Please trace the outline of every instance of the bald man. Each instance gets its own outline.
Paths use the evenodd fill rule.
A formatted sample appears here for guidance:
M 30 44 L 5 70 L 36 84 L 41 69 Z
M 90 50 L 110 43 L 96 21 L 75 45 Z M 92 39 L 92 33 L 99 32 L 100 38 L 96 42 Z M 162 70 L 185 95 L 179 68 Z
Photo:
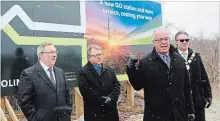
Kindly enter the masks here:
M 195 117 L 194 115 L 194 111 L 192 99 L 191 86 L 189 78 L 189 74 L 187 71 L 184 59 L 177 53 L 175 49 L 170 43 L 170 42 L 167 30 L 163 28 L 159 28 L 153 32 L 153 39 L 152 41 L 154 46 L 153 51 L 141 59 L 138 65 L 138 68 L 135 67 L 137 60 L 135 56 L 129 56 L 127 64 L 127 67 L 126 71 L 128 75 L 130 83 L 131 83 L 135 90 L 139 90 L 144 89 L 145 104 L 144 115 L 144 121 L 189 121 L 187 120 L 193 121 Z

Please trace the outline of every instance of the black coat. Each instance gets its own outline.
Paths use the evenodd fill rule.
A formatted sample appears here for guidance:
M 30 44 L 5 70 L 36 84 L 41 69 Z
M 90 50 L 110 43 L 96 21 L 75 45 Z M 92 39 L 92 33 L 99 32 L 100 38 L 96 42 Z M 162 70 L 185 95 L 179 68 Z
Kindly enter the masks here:
M 20 78 L 20 82 L 18 86 L 18 102 L 24 114 L 28 121 L 70 121 L 71 111 L 71 109 L 70 109 L 63 111 L 59 110 L 55 110 L 56 107 L 65 106 L 71 108 L 72 106 L 72 102 L 70 101 L 70 97 L 69 92 L 67 89 L 66 82 L 63 71 L 60 68 L 54 67 L 55 78 L 56 80 L 56 85 L 57 87 L 54 86 L 44 70 L 40 63 L 37 63 L 37 64 L 22 71 Z
M 199 53 L 195 53 L 195 55 L 193 59 L 189 65 L 190 65 L 190 71 L 189 69 L 191 79 L 192 87 L 193 99 L 195 107 L 200 108 L 205 108 L 206 103 L 205 98 L 212 98 L 211 88 L 208 76 L 205 69 L 201 58 Z M 188 55 L 187 62 L 190 59 L 193 53 L 193 50 L 189 48 L 188 51 Z
M 130 82 L 136 91 L 137 90 L 144 89 L 145 108 L 144 117 L 144 121 L 187 121 L 187 114 L 193 114 L 194 110 L 192 100 L 191 89 L 191 85 L 189 80 L 189 76 L 187 72 L 184 60 L 179 54 L 175 52 L 175 49 L 172 45 L 169 52 L 171 60 L 170 69 L 166 64 L 160 57 L 157 53 L 155 49 L 151 53 L 144 57 L 140 60 L 138 69 L 134 68 L 127 68 L 127 72 Z
M 105 68 L 102 68 L 101 75 L 98 74 L 93 67 L 93 65 L 89 62 L 79 71 L 78 80 L 78 86 L 82 95 L 84 102 L 84 117 L 85 121 L 119 121 L 119 119 L 117 107 L 117 102 L 120 92 L 120 84 L 115 75 L 114 72 L 109 69 Z M 102 96 L 108 96 L 112 99 L 111 100 L 110 104 L 105 104 L 105 99 L 102 98 Z

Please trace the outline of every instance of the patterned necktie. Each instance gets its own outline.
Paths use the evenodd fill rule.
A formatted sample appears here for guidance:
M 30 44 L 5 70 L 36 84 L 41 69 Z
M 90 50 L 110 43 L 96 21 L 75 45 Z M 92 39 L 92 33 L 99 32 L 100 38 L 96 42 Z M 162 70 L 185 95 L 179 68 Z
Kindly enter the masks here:
M 170 61 L 168 55 L 164 55 L 162 56 L 164 61 L 168 66 L 169 68 L 170 64 Z
M 100 76 L 101 73 L 101 67 L 99 66 L 94 65 L 94 68 Z
M 54 85 L 56 88 L 55 84 L 56 86 L 56 82 L 53 76 L 53 72 L 52 74 L 53 69 L 51 68 L 48 69 L 50 73 L 50 79 L 51 81 Z

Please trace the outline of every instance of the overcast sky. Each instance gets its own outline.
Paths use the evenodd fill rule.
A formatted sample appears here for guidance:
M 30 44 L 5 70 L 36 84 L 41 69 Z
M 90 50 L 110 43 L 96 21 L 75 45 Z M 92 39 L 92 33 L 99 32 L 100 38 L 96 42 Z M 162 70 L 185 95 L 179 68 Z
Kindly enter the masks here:
M 165 26 L 167 23 L 171 23 L 175 26 L 170 26 L 170 30 L 175 34 L 177 30 L 174 28 L 182 29 L 186 30 L 189 34 L 195 36 L 199 36 L 201 32 L 202 31 L 205 37 L 213 37 L 214 34 L 219 33 L 220 33 L 220 2 L 216 1 L 217 2 L 168 2 L 164 1 L 166 2 L 162 2 L 163 16 Z

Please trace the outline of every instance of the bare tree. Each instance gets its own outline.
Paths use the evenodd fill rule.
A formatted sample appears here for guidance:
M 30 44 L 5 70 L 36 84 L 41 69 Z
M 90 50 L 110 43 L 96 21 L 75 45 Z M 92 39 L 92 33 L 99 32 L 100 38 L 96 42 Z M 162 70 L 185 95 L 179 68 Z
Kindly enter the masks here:
M 203 62 L 207 72 L 212 86 L 213 92 L 215 94 L 217 94 L 219 89 L 218 84 L 219 86 L 220 76 L 219 77 L 220 73 L 219 67 L 220 65 L 219 55 L 220 47 L 219 49 L 220 36 L 218 35 L 217 34 L 214 38 L 208 39 L 207 39 L 202 36 L 198 38 L 193 38 L 192 36 L 191 46 L 194 50 L 200 53 Z

